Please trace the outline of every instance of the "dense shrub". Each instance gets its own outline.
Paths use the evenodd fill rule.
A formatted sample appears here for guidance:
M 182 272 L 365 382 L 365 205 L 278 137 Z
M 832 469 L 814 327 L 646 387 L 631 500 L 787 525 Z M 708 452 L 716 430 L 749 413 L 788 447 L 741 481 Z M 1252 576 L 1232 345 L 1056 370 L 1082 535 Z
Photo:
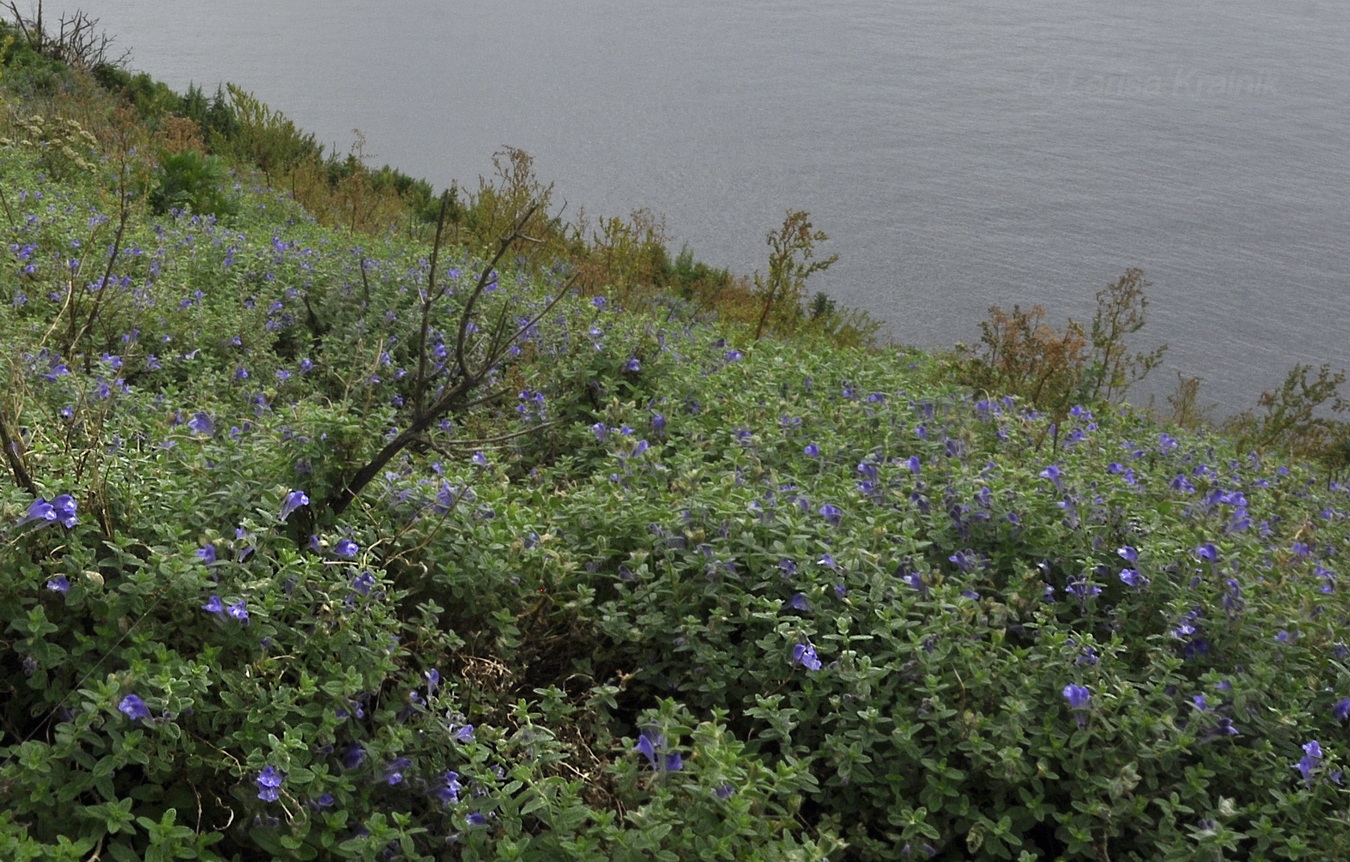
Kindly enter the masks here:
M 233 219 L 146 207 L 108 179 L 122 173 L 91 147 L 85 165 L 53 172 L 38 140 L 0 146 L 3 384 L 0 396 L 0 857 L 7 859 L 1105 859 L 1346 858 L 1349 686 L 1345 576 L 1350 490 L 1302 464 L 1213 435 L 1169 429 L 1127 407 L 1102 404 L 1151 361 L 1110 348 L 1135 327 L 1126 302 L 1079 346 L 1093 361 L 1048 405 L 952 385 L 947 364 L 915 352 L 866 350 L 716 331 L 702 323 L 695 282 L 717 277 L 677 259 L 687 296 L 662 304 L 599 269 L 583 296 L 543 187 L 518 155 L 502 160 L 503 185 L 468 202 L 441 198 L 433 236 L 418 240 L 324 226 L 289 194 L 241 186 Z M 1271 398 L 1269 428 L 1300 429 L 1315 418 L 1300 407 L 1333 377 Z M 623 266 L 647 259 L 652 279 L 671 269 L 617 224 L 606 240 Z M 301 136 L 257 107 L 249 134 L 282 154 Z M 811 333 L 791 267 L 767 307 Z

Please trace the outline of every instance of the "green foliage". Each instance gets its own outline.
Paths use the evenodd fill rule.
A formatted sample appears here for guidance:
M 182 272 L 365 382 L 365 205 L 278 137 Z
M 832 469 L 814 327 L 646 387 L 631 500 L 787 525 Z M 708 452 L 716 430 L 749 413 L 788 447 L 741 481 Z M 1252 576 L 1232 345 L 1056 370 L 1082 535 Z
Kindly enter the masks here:
M 754 337 L 757 341 L 767 332 L 772 331 L 789 334 L 795 331 L 804 314 L 806 281 L 813 274 L 827 269 L 839 258 L 836 254 L 820 260 L 815 260 L 816 244 L 828 240 L 828 234 L 814 229 L 807 212 L 788 210 L 782 225 L 769 233 L 767 240 L 770 250 L 768 274 L 763 276 L 757 273 L 754 278 L 755 292 L 762 301 L 762 309 L 755 327 Z
M 1317 459 L 1325 464 L 1333 475 L 1350 464 L 1350 427 L 1327 414 L 1346 412 L 1348 404 L 1338 392 L 1345 379 L 1345 371 L 1332 372 L 1329 364 L 1323 364 L 1311 380 L 1312 365 L 1298 364 L 1289 373 L 1278 391 L 1262 393 L 1258 401 L 1259 413 L 1248 411 L 1228 421 L 1225 426 L 1242 447 L 1264 451 L 1274 448 L 1289 452 L 1298 457 Z
M 1096 294 L 1097 306 L 1090 332 L 1091 353 L 1085 397 L 1092 402 L 1112 402 L 1119 399 L 1132 384 L 1142 379 L 1161 363 L 1167 346 L 1161 346 L 1148 353 L 1129 354 L 1124 339 L 1143 329 L 1148 302 L 1144 290 L 1148 285 L 1141 269 L 1131 268 L 1118 280 Z
M 966 384 L 989 393 L 1015 395 L 1048 412 L 1059 422 L 1074 404 L 1104 404 L 1118 400 L 1132 384 L 1143 378 L 1162 361 L 1165 345 L 1147 353 L 1130 354 L 1124 340 L 1144 327 L 1147 301 L 1142 270 L 1130 269 L 1118 280 L 1096 294 L 1097 306 L 1090 332 L 1070 318 L 1063 330 L 1056 330 L 1045 322 L 1045 309 L 1038 304 L 1025 311 L 1016 304 L 1010 312 L 996 306 L 989 308 L 989 319 L 981 323 L 981 345 L 973 350 L 962 347 L 956 360 L 956 375 Z
M 90 150 L 89 169 L 50 171 L 39 145 L 2 147 L 0 445 L 0 857 L 7 859 L 1064 859 L 1347 858 L 1348 601 L 1341 564 L 1350 546 L 1350 490 L 1282 451 L 1319 430 L 1341 380 L 1303 367 L 1264 402 L 1259 456 L 1241 438 L 1167 431 L 1137 411 L 1104 403 L 1157 361 L 1120 346 L 1142 321 L 1142 281 L 1128 276 L 1103 294 L 1093 329 L 1050 330 L 1037 310 L 996 314 L 972 373 L 1046 397 L 1037 403 L 953 386 L 943 362 L 914 351 L 832 347 L 813 327 L 839 318 L 828 297 L 803 305 L 817 234 L 790 214 L 753 305 L 732 304 L 737 281 L 682 254 L 672 262 L 636 220 L 609 223 L 591 245 L 558 219 L 523 153 L 503 153 L 495 185 L 437 199 L 434 236 L 362 233 L 375 185 L 358 162 L 291 162 L 288 178 L 335 192 L 322 222 L 286 192 L 244 188 L 229 227 L 198 212 L 156 212 L 128 193 L 130 169 Z M 299 134 L 256 105 L 239 126 L 282 164 Z M 709 311 L 797 338 L 739 338 L 697 322 Z M 197 92 L 187 118 L 163 116 L 154 134 L 188 139 L 210 108 Z M 572 293 L 581 263 L 608 254 L 586 298 Z M 382 179 L 424 208 L 428 188 Z
M 301 132 L 292 121 L 267 106 L 251 94 L 230 83 L 227 87 L 230 99 L 230 109 L 234 119 L 230 132 L 214 131 L 208 140 L 213 152 L 257 166 L 270 184 L 309 159 L 322 158 L 322 149 L 311 134 Z
M 176 153 L 165 153 L 161 158 L 154 179 L 154 187 L 149 195 L 150 206 L 158 214 L 165 214 L 172 210 L 188 211 L 198 215 L 228 218 L 236 213 L 238 208 L 224 187 L 228 178 L 223 162 L 217 156 L 205 156 L 194 150 L 184 150 Z
M 0 21 L 0 45 L 5 45 L 5 50 L 0 51 L 0 64 L 3 68 L 3 87 L 26 101 L 47 98 L 70 89 L 74 77 L 72 71 L 57 59 L 46 56 L 36 48 L 17 26 L 11 22 Z

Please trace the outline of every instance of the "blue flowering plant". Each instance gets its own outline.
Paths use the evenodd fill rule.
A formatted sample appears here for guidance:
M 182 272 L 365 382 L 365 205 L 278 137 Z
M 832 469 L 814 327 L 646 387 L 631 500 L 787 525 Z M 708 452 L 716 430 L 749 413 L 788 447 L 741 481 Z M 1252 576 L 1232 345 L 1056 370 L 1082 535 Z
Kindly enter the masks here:
M 527 178 L 410 209 L 396 228 L 361 234 L 350 209 L 305 209 L 300 183 L 278 194 L 259 165 L 235 163 L 229 226 L 201 213 L 151 210 L 132 192 L 154 149 L 127 145 L 86 170 L 53 177 L 30 145 L 0 146 L 0 328 L 7 385 L 0 388 L 0 859 L 393 859 L 1097 859 L 1350 858 L 1344 768 L 1350 720 L 1350 487 L 1280 448 L 1171 427 L 1113 400 L 1140 365 L 1110 349 L 1087 366 L 1057 366 L 1052 403 L 952 381 L 948 361 L 908 349 L 839 348 L 813 337 L 791 309 L 794 286 L 744 296 L 750 317 L 722 316 L 628 276 L 607 287 L 581 230 L 556 243 L 532 242 L 560 229 Z M 255 143 L 285 138 L 283 120 L 243 98 L 242 134 Z M 130 117 L 121 96 L 89 86 L 84 117 Z M 128 127 L 107 127 L 99 140 L 132 142 Z M 231 159 L 250 149 L 209 135 Z

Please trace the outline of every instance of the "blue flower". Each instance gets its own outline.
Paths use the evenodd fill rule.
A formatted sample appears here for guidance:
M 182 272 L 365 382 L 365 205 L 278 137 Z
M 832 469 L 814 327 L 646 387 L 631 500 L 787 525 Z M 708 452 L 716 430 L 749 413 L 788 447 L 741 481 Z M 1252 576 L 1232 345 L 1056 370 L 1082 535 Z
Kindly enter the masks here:
M 488 821 L 486 816 L 479 812 L 474 812 L 467 815 L 466 820 L 470 827 L 479 827 L 486 826 Z
M 1062 693 L 1066 699 L 1080 729 L 1085 728 L 1087 723 L 1086 712 L 1090 709 L 1091 695 L 1090 691 L 1087 687 L 1074 684 L 1065 685 Z
M 806 643 L 798 643 L 793 648 L 793 660 L 801 665 L 810 671 L 817 671 L 821 669 L 822 665 L 813 646 Z
M 202 609 L 211 613 L 223 615 L 225 610 L 222 600 L 218 595 L 211 595 L 207 603 L 201 606 Z
M 1075 711 L 1088 710 L 1091 696 L 1090 690 L 1087 687 L 1074 684 L 1068 684 L 1063 690 L 1063 695 L 1068 702 L 1071 710 Z
M 819 508 L 819 514 L 833 527 L 838 527 L 842 519 L 843 512 L 836 506 L 826 503 Z
M 1346 721 L 1350 716 L 1350 698 L 1346 698 L 1336 703 L 1332 710 L 1334 717 L 1341 721 Z
M 902 577 L 902 580 L 922 595 L 927 596 L 927 587 L 920 573 L 916 571 L 910 572 Z
M 248 622 L 249 615 L 246 609 L 245 602 L 242 598 L 241 600 L 227 608 L 226 611 L 231 617 L 242 622 Z
M 210 436 L 214 434 L 215 428 L 214 424 L 209 415 L 204 412 L 196 412 L 186 425 L 195 433 L 206 436 Z
M 1298 761 L 1295 767 L 1301 774 L 1308 786 L 1312 785 L 1312 776 L 1320 764 L 1323 757 L 1323 753 L 1318 740 L 1312 740 L 1302 746 L 1305 756 Z
M 308 505 L 310 500 L 304 492 L 297 490 L 293 490 L 287 495 L 280 510 L 279 519 L 284 521 L 297 509 Z
M 196 552 L 197 556 L 208 566 L 214 564 L 217 560 L 217 553 L 214 544 L 208 544 Z
M 65 575 L 58 575 L 48 580 L 46 584 L 47 589 L 64 594 L 68 592 L 71 586 L 69 581 Z
M 391 786 L 401 783 L 404 779 L 404 772 L 411 766 L 412 762 L 410 758 L 406 757 L 399 757 L 388 764 L 385 769 L 384 776 L 384 781 Z
M 336 543 L 335 550 L 338 556 L 348 559 L 356 557 L 360 550 L 358 545 L 354 541 L 345 538 Z
M 804 448 L 804 454 L 811 458 L 820 458 L 820 450 L 817 444 L 813 443 L 809 443 Z
M 463 786 L 459 780 L 459 773 L 452 771 L 447 771 L 443 776 L 443 783 L 434 793 L 444 804 L 453 804 L 459 802 L 459 793 L 463 790 Z
M 49 502 L 41 497 L 30 504 L 24 517 L 19 520 L 18 525 L 22 526 L 29 523 L 38 523 L 41 527 L 53 522 L 59 523 L 68 529 L 76 525 L 77 502 L 69 495 L 63 493 Z
M 127 716 L 133 721 L 146 721 L 152 718 L 150 711 L 144 701 L 137 695 L 133 693 L 125 696 L 118 705 L 118 710 Z
M 366 756 L 366 752 L 363 746 L 358 743 L 354 743 L 344 751 L 340 760 L 343 767 L 347 769 L 354 769 L 360 766 Z
M 268 802 L 277 802 L 279 797 L 279 789 L 284 780 L 284 775 L 280 773 L 271 765 L 266 765 L 255 780 L 259 788 L 258 798 Z
M 456 727 L 453 723 L 450 727 L 452 734 L 452 739 L 461 742 L 471 742 L 474 738 L 474 727 L 471 723 Z
M 809 601 L 804 593 L 799 592 L 784 603 L 784 609 L 788 609 L 806 612 L 810 612 L 811 608 Z
M 1061 492 L 1065 489 L 1061 477 L 1061 472 L 1056 465 L 1050 465 L 1038 474 L 1042 478 L 1049 479 Z
M 1148 586 L 1149 580 L 1133 569 L 1125 568 L 1119 574 L 1120 580 L 1127 585 L 1136 588 L 1142 588 Z
M 680 771 L 683 767 L 681 754 L 674 752 L 665 752 L 666 742 L 664 736 L 657 734 L 651 736 L 643 732 L 633 750 L 641 753 L 648 758 L 649 762 L 653 769 L 663 769 L 668 772 Z

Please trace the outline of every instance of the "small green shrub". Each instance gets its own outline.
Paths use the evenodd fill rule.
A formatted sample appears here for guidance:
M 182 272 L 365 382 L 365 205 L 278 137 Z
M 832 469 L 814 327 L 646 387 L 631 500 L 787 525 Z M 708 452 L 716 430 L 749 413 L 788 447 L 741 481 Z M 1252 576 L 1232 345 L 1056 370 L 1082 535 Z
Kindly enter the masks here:
M 206 156 L 194 150 L 188 149 L 173 153 L 166 153 L 161 157 L 153 179 L 154 185 L 149 194 L 149 202 L 154 212 L 163 215 L 175 209 L 199 215 L 228 219 L 237 213 L 238 207 L 225 187 L 229 177 L 222 160 L 215 156 Z

